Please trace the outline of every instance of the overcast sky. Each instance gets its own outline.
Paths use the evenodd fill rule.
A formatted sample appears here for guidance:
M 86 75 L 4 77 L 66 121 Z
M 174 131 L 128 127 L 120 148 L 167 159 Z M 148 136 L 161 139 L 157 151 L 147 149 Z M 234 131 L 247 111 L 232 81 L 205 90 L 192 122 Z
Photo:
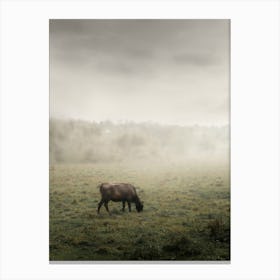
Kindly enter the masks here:
M 194 124 L 207 125 L 221 125 L 229 123 L 229 41 L 230 35 L 229 20 L 50 20 L 50 117 L 79 119 L 99 121 L 103 120 L 144 122 L 149 121 L 166 124 L 190 125 Z

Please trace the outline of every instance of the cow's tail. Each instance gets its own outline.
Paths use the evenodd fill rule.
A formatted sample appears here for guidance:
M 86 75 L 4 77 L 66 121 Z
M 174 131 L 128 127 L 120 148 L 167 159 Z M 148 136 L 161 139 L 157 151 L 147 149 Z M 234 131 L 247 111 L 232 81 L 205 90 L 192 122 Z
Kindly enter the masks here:
M 100 192 L 101 190 L 101 186 L 102 188 L 103 183 L 101 183 L 97 185 L 97 187 L 99 190 Z

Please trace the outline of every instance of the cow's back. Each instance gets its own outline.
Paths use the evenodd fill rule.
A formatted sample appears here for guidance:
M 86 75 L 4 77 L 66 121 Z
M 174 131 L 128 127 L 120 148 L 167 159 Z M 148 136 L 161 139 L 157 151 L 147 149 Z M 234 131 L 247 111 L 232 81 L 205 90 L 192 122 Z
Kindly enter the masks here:
M 103 199 L 106 200 L 120 201 L 124 200 L 133 201 L 137 195 L 135 189 L 131 184 L 123 183 L 102 183 L 100 187 L 100 191 Z

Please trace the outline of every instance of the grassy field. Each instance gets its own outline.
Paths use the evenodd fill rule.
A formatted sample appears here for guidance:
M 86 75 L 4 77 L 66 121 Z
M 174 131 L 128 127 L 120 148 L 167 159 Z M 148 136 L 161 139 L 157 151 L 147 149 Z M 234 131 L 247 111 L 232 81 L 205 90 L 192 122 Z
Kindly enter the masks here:
M 195 260 L 230 260 L 230 196 L 229 167 L 213 165 L 202 168 L 186 166 L 149 166 L 145 167 L 131 166 L 91 164 L 92 165 L 56 165 L 50 166 L 50 244 L 50 260 Z M 137 214 L 134 203 L 132 207 L 132 213 L 128 212 L 127 205 L 125 213 L 121 211 L 121 203 L 109 202 L 110 216 L 102 206 L 99 216 L 96 211 L 100 196 L 97 186 L 100 182 L 128 182 L 135 185 L 140 199 L 144 201 L 144 211 Z

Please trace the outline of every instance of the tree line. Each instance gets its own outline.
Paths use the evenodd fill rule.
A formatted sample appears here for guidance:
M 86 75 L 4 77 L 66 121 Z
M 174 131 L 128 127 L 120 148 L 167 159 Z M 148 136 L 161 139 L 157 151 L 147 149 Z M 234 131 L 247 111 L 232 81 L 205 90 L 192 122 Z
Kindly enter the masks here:
M 203 161 L 216 159 L 219 160 L 228 160 L 229 152 L 229 126 L 186 126 L 164 125 L 153 123 L 136 123 L 132 122 L 120 123 L 114 123 L 110 121 L 98 122 L 92 122 L 77 120 L 50 119 L 49 128 L 49 140 L 50 163 L 97 163 L 120 162 L 170 162 L 202 160 Z

